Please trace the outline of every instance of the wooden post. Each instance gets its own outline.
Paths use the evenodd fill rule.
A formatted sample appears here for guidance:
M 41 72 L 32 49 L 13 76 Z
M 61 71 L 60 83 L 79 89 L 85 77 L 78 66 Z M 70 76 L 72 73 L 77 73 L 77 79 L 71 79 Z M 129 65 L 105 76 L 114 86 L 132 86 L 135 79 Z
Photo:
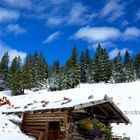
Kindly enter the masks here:
M 43 140 L 44 132 L 45 131 L 41 131 L 39 135 L 38 140 Z
M 44 140 L 48 140 L 48 133 L 49 127 L 49 123 L 50 122 L 46 121 L 46 127 L 45 131 Z

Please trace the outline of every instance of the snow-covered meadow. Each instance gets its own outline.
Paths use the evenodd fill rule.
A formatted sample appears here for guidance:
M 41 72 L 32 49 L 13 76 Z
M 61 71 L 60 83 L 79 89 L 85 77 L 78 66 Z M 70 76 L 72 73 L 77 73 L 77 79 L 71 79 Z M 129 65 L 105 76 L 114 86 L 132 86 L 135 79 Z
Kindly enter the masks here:
M 130 120 L 132 123 L 127 125 L 123 124 L 113 124 L 113 130 L 114 134 L 121 136 L 126 136 L 131 137 L 131 140 L 139 140 L 140 134 L 139 132 L 140 128 L 140 81 L 130 83 L 112 84 L 98 83 L 100 84 L 82 84 L 76 88 L 74 89 L 60 91 L 52 92 L 45 90 L 40 91 L 36 92 L 29 91 L 25 91 L 25 95 L 18 96 L 14 96 L 14 97 L 10 95 L 10 91 L 0 92 L 0 98 L 4 96 L 11 101 L 11 106 L 7 105 L 0 107 L 0 112 L 20 111 L 29 110 L 43 109 L 50 108 L 54 108 L 67 107 L 75 105 L 81 103 L 85 103 L 94 100 L 103 99 L 103 98 L 105 94 L 112 98 L 113 100 L 117 105 L 126 115 Z M 18 127 L 9 120 L 11 120 L 11 116 L 9 117 L 5 115 L 0 114 L 0 140 L 10 140 L 11 138 L 17 140 L 30 140 L 33 138 L 30 138 L 22 133 Z M 63 98 L 65 97 L 71 100 L 67 103 L 64 103 Z M 88 99 L 89 95 L 93 95 L 93 99 Z M 13 116 L 12 119 L 17 117 Z

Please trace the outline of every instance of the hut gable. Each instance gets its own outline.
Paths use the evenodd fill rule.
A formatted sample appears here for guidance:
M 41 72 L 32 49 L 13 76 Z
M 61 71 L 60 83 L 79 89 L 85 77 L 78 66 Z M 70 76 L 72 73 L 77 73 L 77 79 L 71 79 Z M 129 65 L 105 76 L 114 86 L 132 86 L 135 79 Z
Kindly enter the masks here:
M 37 140 L 53 140 L 51 139 L 58 140 L 90 140 L 94 138 L 85 131 L 79 131 L 78 124 L 79 120 L 92 119 L 96 119 L 100 121 L 100 122 L 104 124 L 115 123 L 123 123 L 127 124 L 130 122 L 129 120 L 110 98 L 106 95 L 104 97 L 96 95 L 97 94 L 88 93 L 84 94 L 86 93 L 75 92 L 77 93 L 71 92 L 66 92 L 68 93 L 60 92 L 50 93 L 49 94 L 43 93 L 42 94 L 38 93 L 33 96 L 28 95 L 24 95 L 19 97 L 11 97 L 11 103 L 16 98 L 17 102 L 16 101 L 14 105 L 3 108 L 2 107 L 3 113 L 9 114 L 10 113 L 14 113 L 19 114 L 23 116 L 23 120 L 21 126 L 22 131 L 37 138 Z
M 61 101 L 59 100 L 55 101 L 55 103 L 59 103 L 62 107 L 57 106 L 59 107 L 52 108 L 54 107 L 48 107 L 47 109 L 48 102 L 44 100 L 44 101 L 41 102 L 44 104 L 46 103 L 46 108 L 42 107 L 43 108 L 29 109 L 31 110 L 24 108 L 26 109 L 17 110 L 15 109 L 14 111 L 6 112 L 4 113 L 12 113 L 23 114 L 23 120 L 21 125 L 21 129 L 27 134 L 31 135 L 37 138 L 37 140 L 51 140 L 49 139 L 60 140 L 89 140 L 93 139 L 93 137 L 83 131 L 81 132 L 78 131 L 77 124 L 79 120 L 86 119 L 91 119 L 95 118 L 99 120 L 103 123 L 105 124 L 114 123 L 123 123 L 127 124 L 130 122 L 129 120 L 123 113 L 107 95 L 102 99 L 98 100 L 91 100 L 92 98 L 90 100 L 87 98 L 88 102 L 83 102 L 75 105 L 72 103 L 72 99 L 65 97 Z M 30 104 L 31 107 L 34 104 Z M 106 139 L 102 138 L 102 140 Z

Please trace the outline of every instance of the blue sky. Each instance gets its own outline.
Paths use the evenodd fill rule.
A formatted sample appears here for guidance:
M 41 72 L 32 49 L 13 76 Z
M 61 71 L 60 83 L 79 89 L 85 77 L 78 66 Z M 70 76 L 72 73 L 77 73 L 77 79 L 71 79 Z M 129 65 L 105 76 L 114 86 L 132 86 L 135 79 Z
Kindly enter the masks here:
M 97 44 L 99 43 L 108 50 L 110 58 L 114 58 L 119 50 L 123 56 L 127 48 L 133 56 L 139 52 L 140 52 L 140 10 L 139 6 L 140 4 L 139 0 L 75 0 L 0 0 L 0 58 L 6 52 L 8 51 L 11 59 L 19 54 L 23 60 L 27 54 L 42 51 L 48 62 L 50 64 L 55 60 L 59 60 L 63 65 L 70 56 L 73 46 L 77 46 L 79 53 L 87 48 L 89 48 L 91 55 L 93 55 L 96 49 Z

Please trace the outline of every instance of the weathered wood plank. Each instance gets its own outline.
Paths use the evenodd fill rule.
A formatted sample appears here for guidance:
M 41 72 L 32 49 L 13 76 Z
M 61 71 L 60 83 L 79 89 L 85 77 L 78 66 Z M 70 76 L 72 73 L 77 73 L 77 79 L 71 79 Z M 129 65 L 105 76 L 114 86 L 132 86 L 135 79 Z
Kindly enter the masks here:
M 54 119 L 58 118 L 63 119 L 64 119 L 65 116 L 52 116 L 54 117 L 50 116 L 42 117 L 43 116 L 39 117 L 33 117 L 35 116 L 31 117 L 27 117 L 23 119 L 26 120 L 41 120 L 53 118 Z
M 40 132 L 40 134 L 38 138 L 38 140 L 44 140 L 44 132 Z
M 40 114 L 42 113 L 32 113 L 34 114 L 30 113 L 25 113 L 24 116 L 54 116 L 61 115 L 61 116 L 66 114 L 68 113 L 59 113 L 61 112 L 57 113 L 59 112 L 55 113 L 57 112 L 51 113 L 45 113 L 47 112 Z
M 40 123 L 41 122 L 29 123 L 30 122 L 26 123 L 24 121 L 23 126 L 25 125 L 29 126 L 33 126 L 37 125 L 40 126 L 44 126 L 45 125 L 44 122 Z
M 23 126 L 23 130 L 38 130 L 39 128 L 39 130 L 47 128 L 44 126 Z

